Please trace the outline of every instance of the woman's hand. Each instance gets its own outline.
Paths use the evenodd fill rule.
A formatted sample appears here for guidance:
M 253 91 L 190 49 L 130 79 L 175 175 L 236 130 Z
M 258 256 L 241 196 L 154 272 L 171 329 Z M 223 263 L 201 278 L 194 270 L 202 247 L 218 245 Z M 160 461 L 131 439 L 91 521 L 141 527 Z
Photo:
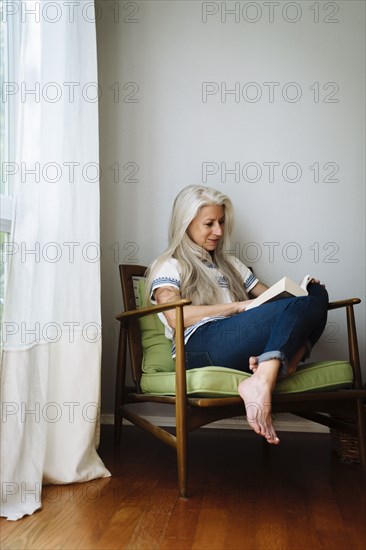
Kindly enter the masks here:
M 237 313 L 241 313 L 246 310 L 246 308 L 254 301 L 250 299 L 241 302 L 237 302 L 238 305 L 238 309 Z
M 320 282 L 321 281 L 315 278 L 312 278 L 310 279 L 308 284 L 322 284 L 320 285 L 325 286 L 325 284 Z

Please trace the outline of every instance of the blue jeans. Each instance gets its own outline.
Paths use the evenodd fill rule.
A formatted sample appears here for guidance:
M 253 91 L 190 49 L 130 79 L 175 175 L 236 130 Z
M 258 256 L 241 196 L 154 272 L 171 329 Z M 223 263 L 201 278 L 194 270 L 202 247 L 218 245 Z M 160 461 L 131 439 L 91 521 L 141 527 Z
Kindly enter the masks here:
M 189 339 L 186 345 L 186 368 L 190 369 L 213 365 L 227 367 L 242 371 L 250 372 L 249 367 L 249 356 L 258 356 L 259 362 L 275 358 L 281 359 L 282 364 L 281 373 L 286 374 L 286 366 L 302 345 L 306 345 L 309 352 L 321 335 L 325 327 L 327 318 L 328 294 L 325 288 L 318 284 L 308 284 L 309 295 L 304 297 L 287 298 L 268 303 L 236 315 L 208 323 L 198 328 Z

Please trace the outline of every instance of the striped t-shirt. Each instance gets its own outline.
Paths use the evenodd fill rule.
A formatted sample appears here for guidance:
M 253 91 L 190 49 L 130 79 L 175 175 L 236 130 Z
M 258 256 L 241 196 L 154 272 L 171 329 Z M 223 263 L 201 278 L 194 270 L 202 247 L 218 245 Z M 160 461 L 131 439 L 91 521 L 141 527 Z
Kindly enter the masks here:
M 156 304 L 154 297 L 154 291 L 160 287 L 169 286 L 175 287 L 179 292 L 181 287 L 181 280 L 178 260 L 171 258 L 162 264 L 156 273 L 151 286 L 150 297 L 152 303 Z M 230 259 L 242 277 L 243 282 L 243 286 L 246 292 L 250 292 L 258 282 L 258 280 L 249 269 L 241 262 L 236 258 L 230 255 Z M 214 270 L 214 275 L 221 294 L 221 299 L 219 303 L 232 303 L 227 281 L 214 263 L 207 263 L 205 264 L 210 268 Z M 201 326 L 207 323 L 216 321 L 223 318 L 223 316 L 216 316 L 214 317 L 206 317 L 194 324 L 186 328 L 184 332 L 184 342 L 186 343 L 192 334 Z M 165 327 L 165 336 L 172 341 L 172 354 L 175 358 L 175 350 L 174 331 L 169 325 L 165 316 L 163 313 L 157 314 Z

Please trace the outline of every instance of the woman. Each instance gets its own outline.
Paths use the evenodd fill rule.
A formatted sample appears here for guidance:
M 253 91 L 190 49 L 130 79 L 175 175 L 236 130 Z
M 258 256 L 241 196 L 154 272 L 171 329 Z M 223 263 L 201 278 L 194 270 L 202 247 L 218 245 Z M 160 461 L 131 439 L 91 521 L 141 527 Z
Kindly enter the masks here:
M 230 199 L 219 191 L 207 187 L 191 185 L 182 190 L 174 202 L 169 231 L 169 247 L 149 268 L 147 285 L 152 303 L 161 304 L 183 298 L 191 300 L 192 304 L 184 308 L 185 345 L 187 369 L 216 365 L 252 372 L 252 376 L 239 384 L 238 391 L 245 404 L 248 422 L 255 432 L 265 437 L 270 444 L 278 444 L 279 440 L 272 424 L 271 407 L 271 397 L 277 379 L 295 371 L 299 362 L 308 357 L 311 349 L 322 333 L 326 324 L 328 297 L 325 287 L 313 278 L 308 286 L 309 297 L 289 298 L 267 303 L 246 311 L 247 306 L 268 287 L 258 280 L 244 264 L 226 252 L 229 248 L 229 240 L 233 227 L 233 208 Z M 165 326 L 165 336 L 172 340 L 172 352 L 175 357 L 174 331 L 175 327 L 175 310 L 158 315 Z

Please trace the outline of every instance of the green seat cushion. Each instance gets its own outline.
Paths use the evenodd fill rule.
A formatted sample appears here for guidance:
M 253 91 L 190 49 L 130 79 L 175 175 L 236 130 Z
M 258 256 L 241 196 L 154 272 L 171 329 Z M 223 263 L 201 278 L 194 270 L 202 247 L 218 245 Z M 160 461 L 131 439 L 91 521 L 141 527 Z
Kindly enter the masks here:
M 343 361 L 324 361 L 306 364 L 302 366 L 294 373 L 276 383 L 275 394 L 288 394 L 314 390 L 331 390 L 348 387 L 352 385 L 353 372 L 350 363 Z M 237 387 L 242 380 L 251 376 L 251 374 L 224 367 L 211 366 L 190 370 L 186 372 L 187 387 L 187 393 L 192 396 L 213 397 L 238 396 Z M 141 388 L 144 393 L 155 395 L 175 395 L 175 372 L 159 372 L 157 373 L 143 373 L 141 380 Z
M 171 355 L 171 342 L 165 337 L 164 326 L 156 314 L 144 317 L 140 320 L 143 354 L 141 388 L 143 392 L 155 395 L 175 395 L 175 362 Z M 314 390 L 329 390 L 344 387 L 348 387 L 352 384 L 353 374 L 350 364 L 344 361 L 323 361 L 303 365 L 293 374 L 277 383 L 274 393 L 296 393 Z M 188 394 L 198 396 L 238 396 L 237 385 L 251 374 L 224 367 L 216 366 L 208 366 L 203 368 L 188 370 L 186 376 Z M 145 294 L 145 278 L 136 278 L 134 287 L 137 307 L 142 307 L 146 305 Z

